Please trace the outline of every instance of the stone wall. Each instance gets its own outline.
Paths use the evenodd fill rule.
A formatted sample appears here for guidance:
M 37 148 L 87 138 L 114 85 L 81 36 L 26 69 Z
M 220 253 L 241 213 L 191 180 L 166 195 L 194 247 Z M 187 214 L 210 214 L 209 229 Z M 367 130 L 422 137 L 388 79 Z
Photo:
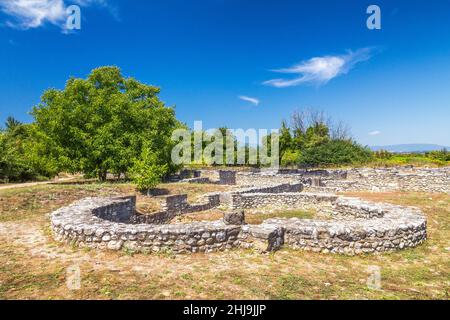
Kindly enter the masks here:
M 236 178 L 237 172 L 229 170 L 218 170 L 215 174 L 210 172 L 206 173 L 206 171 L 194 171 L 198 173 L 194 178 L 189 177 L 182 180 L 176 181 L 179 182 L 189 183 L 196 184 L 207 184 L 230 185 L 236 185 Z M 214 177 L 218 175 L 218 178 Z
M 232 193 L 236 194 L 255 193 L 275 193 L 296 192 L 300 192 L 303 190 L 304 184 L 300 182 L 295 183 L 272 184 L 267 185 L 257 186 L 252 187 L 242 188 L 232 191 Z
M 113 222 L 128 222 L 132 217 L 135 211 L 136 205 L 136 196 L 129 196 L 131 197 L 116 198 L 117 201 L 110 201 L 109 203 L 93 208 L 92 213 L 95 217 Z
M 209 179 L 211 178 L 203 177 L 198 177 L 196 178 L 191 178 L 182 180 L 182 182 L 194 184 L 211 184 L 214 182 Z
M 202 252 L 211 252 L 229 249 L 240 245 L 238 238 L 241 232 L 241 226 L 226 225 L 223 221 L 209 222 L 200 222 L 189 224 L 181 224 L 161 225 L 142 223 L 136 223 L 133 218 L 127 223 L 114 222 L 100 218 L 92 213 L 102 211 L 104 207 L 113 208 L 132 208 L 131 200 L 108 198 L 88 198 L 77 202 L 70 206 L 58 210 L 52 214 L 52 229 L 56 240 L 82 247 L 116 250 L 126 249 L 141 252 L 150 252 L 171 251 L 175 253 Z M 129 212 L 130 217 L 135 213 Z
M 338 180 L 321 178 L 321 186 L 314 185 L 308 186 L 308 191 L 321 192 L 334 192 L 357 191 L 385 192 L 388 191 L 410 191 L 425 192 L 450 193 L 450 171 L 448 168 L 436 169 L 412 168 L 414 169 L 394 169 L 353 169 L 348 171 L 348 180 Z
M 236 179 L 237 181 L 237 185 L 244 187 L 245 186 L 258 186 L 270 184 L 278 184 L 297 183 L 302 181 L 305 179 L 301 175 L 295 174 L 290 175 L 286 174 L 281 175 L 276 172 L 269 171 L 267 172 L 256 173 L 252 172 L 238 172 Z
M 236 171 L 232 171 L 220 170 L 219 173 L 219 182 L 217 182 L 221 185 L 236 185 L 236 175 L 237 175 Z
M 450 193 L 450 167 L 437 169 L 415 168 L 372 169 L 353 169 L 349 171 L 349 181 L 354 181 L 355 183 L 342 186 L 344 189 L 354 191 L 358 190 L 383 191 L 395 191 L 399 190 L 404 191 L 435 192 Z M 339 183 L 335 184 L 330 180 L 326 185 L 331 187 L 338 186 L 339 189 Z
M 201 171 L 197 170 L 185 169 L 183 170 L 182 170 L 177 174 L 173 174 L 166 178 L 165 181 L 166 182 L 178 182 L 182 180 L 199 178 L 201 175 Z
M 254 193 L 232 194 L 231 209 L 255 209 L 259 208 L 274 209 L 310 209 L 325 210 L 325 207 L 330 207 L 330 203 L 336 200 L 339 197 L 329 194 L 321 194 L 303 193 L 296 192 L 298 193 Z
M 250 186 L 279 183 L 290 183 L 307 182 L 314 178 L 321 179 L 329 179 L 338 180 L 347 179 L 348 171 L 344 170 L 314 170 L 292 169 L 281 169 L 277 170 L 264 170 L 260 172 L 239 172 L 237 176 L 237 184 L 241 186 Z
M 279 169 L 277 173 L 277 174 L 284 175 L 299 175 L 306 178 L 314 177 L 318 178 L 339 179 L 346 179 L 348 175 L 348 171 L 344 170 L 316 170 L 296 169 Z
M 255 186 L 251 187 L 241 188 L 228 192 L 222 192 L 220 195 L 220 201 L 221 205 L 226 206 L 233 209 L 233 199 L 238 199 L 240 194 L 257 193 L 266 193 L 264 194 L 270 193 L 275 194 L 279 193 L 300 192 L 302 191 L 304 187 L 303 183 L 285 183 L 283 184 L 272 184 L 261 186 Z
M 206 202 L 195 204 L 189 204 L 187 200 L 187 195 L 177 195 L 169 196 L 165 198 L 165 202 L 162 206 L 162 210 L 148 215 L 143 215 L 138 213 L 134 214 L 131 218 L 134 223 L 159 224 L 166 224 L 168 223 L 177 216 L 184 214 L 209 210 L 216 207 L 220 206 L 220 194 L 215 193 L 211 193 L 204 196 Z
M 253 173 L 243 172 L 238 174 L 237 179 L 237 184 L 243 186 L 251 186 L 278 183 L 303 183 L 307 189 L 306 190 L 312 192 L 332 192 L 355 191 L 371 191 L 375 192 L 390 191 L 404 191 L 435 192 L 450 193 L 450 168 L 421 168 L 404 167 L 400 168 L 361 168 L 345 170 L 292 170 L 270 171 L 258 173 Z
M 282 227 L 273 224 L 273 225 L 243 225 L 239 237 L 239 246 L 243 248 L 250 249 L 254 249 L 260 252 L 267 252 L 279 250 L 284 244 L 285 229 Z
M 351 198 L 340 198 L 334 205 L 341 209 L 334 213 L 338 215 L 345 214 L 338 220 L 327 221 L 292 219 L 276 219 L 266 220 L 264 224 L 281 227 L 285 229 L 285 245 L 298 249 L 326 253 L 335 253 L 351 255 L 367 253 L 383 252 L 415 247 L 424 242 L 427 237 L 427 225 L 426 220 L 422 213 L 417 209 L 384 204 L 376 204 Z M 356 216 L 360 219 L 344 219 L 350 216 Z
M 417 246 L 427 239 L 426 219 L 419 209 L 376 203 L 331 194 L 340 191 L 396 191 L 449 192 L 450 180 L 450 168 L 435 169 L 413 168 L 392 168 L 386 169 L 318 170 L 267 171 L 232 174 L 227 171 L 219 172 L 219 180 L 190 173 L 192 183 L 211 182 L 229 184 L 237 183 L 241 188 L 226 192 L 205 194 L 201 203 L 189 204 L 186 195 L 167 196 L 160 211 L 147 216 L 135 212 L 136 197 L 108 198 L 88 198 L 56 211 L 51 215 L 52 229 L 56 240 L 92 248 L 118 250 L 126 249 L 144 252 L 155 252 L 168 250 L 177 253 L 211 252 L 241 247 L 265 252 L 277 250 L 284 245 L 292 248 L 326 253 L 330 252 L 349 255 L 397 250 Z M 229 219 L 211 222 L 199 222 L 188 224 L 167 224 L 177 215 L 208 210 L 219 206 L 240 209 L 268 208 L 273 209 L 315 209 L 329 216 L 330 220 L 276 219 L 265 220 L 261 225 L 229 225 Z
M 332 213 L 329 221 L 293 219 L 268 219 L 260 225 L 231 225 L 222 221 L 163 225 L 154 223 L 151 219 L 142 219 L 134 212 L 135 198 L 88 198 L 56 211 L 51 215 L 52 229 L 56 240 L 84 247 L 115 250 L 126 249 L 144 252 L 170 251 L 175 253 L 202 252 L 211 252 L 239 247 L 250 248 L 266 252 L 276 250 L 285 245 L 295 249 L 310 250 L 323 253 L 356 254 L 390 251 L 417 246 L 427 239 L 426 219 L 419 209 L 363 201 L 359 199 L 319 194 L 285 193 L 276 194 L 268 193 L 253 194 L 249 193 L 234 194 L 243 198 L 247 206 L 277 206 L 288 203 L 287 207 L 298 208 L 310 205 L 325 208 Z M 189 205 L 185 196 L 168 197 L 164 213 L 171 215 L 199 209 L 199 207 Z M 219 199 L 217 194 L 208 195 L 210 203 L 218 204 Z

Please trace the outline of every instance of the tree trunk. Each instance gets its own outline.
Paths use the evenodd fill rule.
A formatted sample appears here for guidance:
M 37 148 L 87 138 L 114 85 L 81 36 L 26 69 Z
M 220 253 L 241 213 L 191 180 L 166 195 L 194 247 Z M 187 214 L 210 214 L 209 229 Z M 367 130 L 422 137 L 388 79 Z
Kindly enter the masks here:
M 101 182 L 105 182 L 107 178 L 107 171 L 100 171 L 99 174 L 99 179 Z

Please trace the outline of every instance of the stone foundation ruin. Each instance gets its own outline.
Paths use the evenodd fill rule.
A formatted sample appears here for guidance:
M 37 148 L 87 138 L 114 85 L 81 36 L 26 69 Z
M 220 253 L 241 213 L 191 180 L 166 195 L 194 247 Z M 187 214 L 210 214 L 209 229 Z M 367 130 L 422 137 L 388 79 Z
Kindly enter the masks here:
M 425 192 L 450 193 L 450 167 L 438 168 L 425 168 L 402 167 L 398 168 L 357 168 L 346 170 L 291 170 L 283 169 L 275 171 L 271 170 L 263 172 L 240 172 L 237 176 L 237 185 L 258 185 L 270 183 L 285 183 L 303 181 L 310 191 L 333 193 L 337 192 L 368 191 L 373 192 L 396 191 L 410 191 Z
M 202 171 L 196 170 L 182 170 L 179 174 L 171 177 L 168 180 L 172 182 L 182 182 L 196 184 L 207 184 L 230 185 L 236 185 L 236 180 L 237 172 L 230 170 L 221 170 L 210 173 L 207 177 Z M 211 176 L 218 176 L 213 179 Z
M 189 204 L 186 195 L 167 196 L 160 211 L 149 215 L 138 214 L 135 209 L 136 197 L 116 198 L 88 198 L 56 211 L 51 215 L 52 229 L 56 240 L 83 247 L 114 250 L 126 249 L 141 252 L 154 252 L 169 251 L 176 254 L 202 252 L 206 253 L 237 248 L 252 248 L 262 252 L 274 251 L 284 246 L 295 249 L 326 253 L 334 253 L 351 255 L 390 251 L 414 247 L 424 242 L 427 237 L 427 224 L 425 216 L 419 209 L 366 201 L 354 198 L 335 195 L 329 191 L 355 190 L 402 190 L 448 192 L 449 184 L 449 169 L 424 169 L 406 174 L 397 170 L 354 169 L 347 171 L 272 172 L 225 174 L 223 179 L 238 185 L 228 192 L 205 194 L 201 203 Z M 259 225 L 246 225 L 243 210 L 259 209 L 264 210 L 275 209 L 314 209 L 330 218 L 326 220 L 270 218 Z M 170 223 L 174 218 L 189 213 L 219 208 L 228 210 L 223 220 L 198 222 L 188 224 Z

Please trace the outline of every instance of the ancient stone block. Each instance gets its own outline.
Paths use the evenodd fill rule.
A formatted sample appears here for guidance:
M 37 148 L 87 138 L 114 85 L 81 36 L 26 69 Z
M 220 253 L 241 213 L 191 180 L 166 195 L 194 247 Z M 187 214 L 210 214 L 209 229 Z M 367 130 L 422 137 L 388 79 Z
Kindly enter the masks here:
M 243 210 L 239 210 L 241 211 L 238 211 L 227 213 L 224 214 L 224 220 L 225 224 L 232 225 L 244 225 L 245 223 L 245 214 Z

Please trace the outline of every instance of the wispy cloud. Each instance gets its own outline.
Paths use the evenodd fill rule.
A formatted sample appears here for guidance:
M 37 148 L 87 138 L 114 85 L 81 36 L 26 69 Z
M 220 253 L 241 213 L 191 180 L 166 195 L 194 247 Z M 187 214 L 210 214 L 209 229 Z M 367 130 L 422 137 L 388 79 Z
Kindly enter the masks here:
M 347 73 L 358 63 L 369 60 L 374 53 L 374 48 L 363 48 L 355 51 L 347 51 L 347 53 L 342 55 L 332 56 L 314 57 L 288 68 L 275 70 L 272 70 L 273 72 L 289 74 L 297 74 L 297 77 L 290 79 L 281 78 L 265 81 L 263 84 L 279 88 L 296 86 L 304 84 L 320 85 L 324 85 L 334 78 Z
M 238 98 L 241 100 L 249 102 L 255 105 L 256 106 L 258 106 L 260 104 L 260 100 L 256 98 L 245 96 L 239 96 Z
M 11 16 L 11 20 L 6 21 L 7 26 L 20 29 L 26 29 L 37 28 L 47 23 L 59 26 L 60 28 L 64 30 L 66 20 L 68 15 L 66 11 L 68 6 L 75 4 L 84 7 L 92 6 L 96 5 L 101 7 L 108 8 L 107 0 L 34 0 L 0 0 L 0 10 L 7 15 Z
M 369 135 L 372 136 L 377 136 L 381 134 L 382 132 L 377 130 L 375 131 L 369 132 Z

